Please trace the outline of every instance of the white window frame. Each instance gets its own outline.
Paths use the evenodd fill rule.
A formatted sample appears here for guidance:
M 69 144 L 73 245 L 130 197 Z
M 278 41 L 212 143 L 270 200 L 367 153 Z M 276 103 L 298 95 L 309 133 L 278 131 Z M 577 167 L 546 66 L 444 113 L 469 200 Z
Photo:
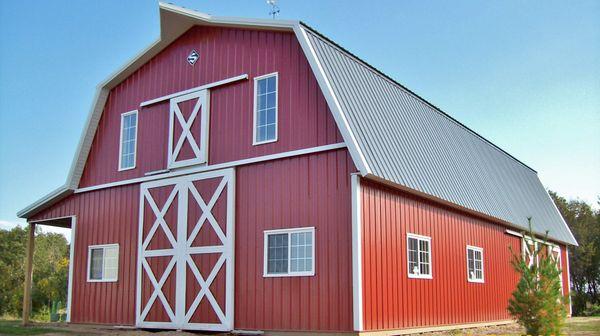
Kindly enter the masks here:
M 119 152 L 118 167 L 118 171 L 124 171 L 128 170 L 135 169 L 137 164 L 137 141 L 139 129 L 139 119 L 138 110 L 135 110 L 127 112 L 121 114 L 120 136 L 119 139 Z M 131 167 L 127 167 L 123 168 L 122 165 L 123 143 L 123 134 L 124 120 L 127 116 L 135 114 L 136 123 L 135 140 L 134 153 L 133 164 Z
M 254 80 L 253 101 L 254 99 L 253 108 L 253 146 L 259 145 L 276 142 L 278 141 L 278 98 L 279 94 L 278 85 L 279 85 L 278 72 L 271 73 L 255 77 L 254 76 Z M 257 135 L 258 121 L 257 117 L 258 109 L 258 101 L 257 97 L 258 89 L 258 81 L 270 77 L 275 77 L 276 84 L 275 89 L 275 135 L 274 139 L 267 140 L 263 141 L 257 141 Z
M 283 277 L 306 276 L 315 276 L 316 262 L 315 248 L 316 244 L 315 229 L 314 227 L 304 227 L 302 228 L 281 229 L 271 230 L 265 230 L 264 233 L 263 273 L 263 277 Z M 312 234 L 312 271 L 294 272 L 290 271 L 291 257 L 291 233 L 305 233 L 308 232 Z M 288 264 L 287 273 L 268 273 L 268 235 L 283 234 L 288 233 Z
M 407 257 L 406 261 L 407 267 L 407 274 L 409 278 L 420 279 L 432 279 L 433 275 L 432 250 L 431 237 L 411 233 L 407 233 L 406 242 L 406 255 Z M 429 274 L 415 274 L 411 273 L 410 268 L 410 261 L 409 240 L 411 238 L 416 239 L 419 241 L 427 241 L 429 248 Z M 418 254 L 419 261 L 418 263 L 420 269 L 420 251 L 419 249 Z
M 87 282 L 118 282 L 119 267 L 120 251 L 119 244 L 103 244 L 101 245 L 92 245 L 88 246 L 87 274 Z M 104 278 L 104 255 L 107 248 L 112 248 L 116 246 L 117 252 L 117 259 L 116 278 Z M 91 279 L 90 274 L 92 258 L 91 259 L 93 249 L 103 249 L 103 266 L 102 264 L 103 271 L 103 279 Z
M 483 248 L 475 246 L 470 245 L 466 245 L 466 262 L 467 260 L 466 268 L 467 278 L 468 282 L 475 283 L 485 283 L 484 260 L 484 253 Z M 469 259 L 468 254 L 469 250 L 473 250 L 474 261 L 475 263 L 475 251 L 480 252 L 481 254 L 481 272 L 482 276 L 481 279 L 471 279 L 469 272 Z

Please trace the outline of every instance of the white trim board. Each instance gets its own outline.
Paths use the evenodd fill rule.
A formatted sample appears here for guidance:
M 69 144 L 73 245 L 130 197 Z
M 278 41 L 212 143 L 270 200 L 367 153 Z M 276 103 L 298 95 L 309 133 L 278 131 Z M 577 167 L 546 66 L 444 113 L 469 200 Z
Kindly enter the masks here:
M 150 100 L 142 102 L 139 107 L 145 107 L 157 103 L 168 100 L 199 91 L 212 88 L 218 86 L 224 85 L 238 81 L 243 80 L 248 78 L 248 74 L 244 74 L 229 78 L 215 82 L 206 84 L 186 90 L 181 91 L 160 97 Z
M 297 38 L 308 61 L 331 111 L 339 130 L 348 146 L 352 158 L 354 163 L 363 176 L 371 174 L 371 171 L 362 152 L 345 116 L 342 111 L 341 105 L 334 93 L 333 89 L 326 76 L 323 68 L 319 61 L 313 48 L 307 37 L 305 29 L 301 25 L 297 25 L 293 27 Z
M 68 281 L 67 304 L 67 315 L 66 322 L 71 322 L 72 309 L 73 275 L 75 252 L 76 231 L 77 221 L 76 216 L 72 216 L 71 227 L 71 236 L 69 256 L 69 268 Z
M 217 170 L 256 163 L 297 156 L 327 151 L 344 148 L 347 146 L 343 143 L 333 144 L 308 148 L 292 151 L 263 156 L 218 164 L 205 166 L 198 166 L 172 171 L 166 173 L 147 176 L 126 180 L 109 183 L 76 189 L 74 193 L 79 193 L 119 186 L 156 180 L 196 173 Z
M 362 272 L 362 219 L 361 208 L 362 210 L 360 175 L 356 173 L 351 175 L 351 191 L 352 213 L 352 267 L 353 301 L 353 318 L 354 330 L 359 332 L 363 330 L 363 301 Z

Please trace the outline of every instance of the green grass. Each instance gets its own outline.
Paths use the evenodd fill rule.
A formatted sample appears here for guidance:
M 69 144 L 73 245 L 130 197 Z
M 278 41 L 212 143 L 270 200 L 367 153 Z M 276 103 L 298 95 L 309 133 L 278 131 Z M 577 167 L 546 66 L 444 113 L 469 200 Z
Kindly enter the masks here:
M 67 331 L 46 327 L 39 327 L 33 326 L 23 327 L 20 320 L 0 320 L 0 335 L 39 335 L 51 333 L 60 331 L 61 332 L 65 332 Z
M 568 321 L 568 322 L 565 326 L 564 331 L 566 334 L 575 335 L 591 335 L 596 333 L 600 334 L 600 317 L 577 317 Z

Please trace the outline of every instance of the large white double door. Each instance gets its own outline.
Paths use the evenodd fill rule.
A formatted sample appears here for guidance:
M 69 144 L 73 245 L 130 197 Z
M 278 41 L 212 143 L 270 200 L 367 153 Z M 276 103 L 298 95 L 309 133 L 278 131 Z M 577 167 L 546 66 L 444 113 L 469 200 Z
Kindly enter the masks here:
M 224 331 L 233 330 L 234 260 L 234 219 L 235 185 L 233 168 L 154 181 L 141 184 L 140 195 L 136 307 L 136 323 L 137 327 Z

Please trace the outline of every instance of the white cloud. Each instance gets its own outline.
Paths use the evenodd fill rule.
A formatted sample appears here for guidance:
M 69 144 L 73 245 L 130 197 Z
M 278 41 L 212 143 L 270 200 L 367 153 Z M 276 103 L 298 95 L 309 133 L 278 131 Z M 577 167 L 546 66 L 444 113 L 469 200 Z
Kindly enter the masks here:
M 19 226 L 23 227 L 24 226 L 23 223 L 17 223 L 9 221 L 4 220 L 0 220 L 0 229 L 9 230 L 15 227 L 15 226 Z
M 48 233 L 49 232 L 62 234 L 70 243 L 71 233 L 70 229 L 66 228 L 56 227 L 44 225 L 40 225 L 42 232 Z M 25 227 L 27 224 L 24 222 L 13 222 L 5 220 L 0 220 L 0 229 L 6 230 L 10 230 L 16 226 Z

